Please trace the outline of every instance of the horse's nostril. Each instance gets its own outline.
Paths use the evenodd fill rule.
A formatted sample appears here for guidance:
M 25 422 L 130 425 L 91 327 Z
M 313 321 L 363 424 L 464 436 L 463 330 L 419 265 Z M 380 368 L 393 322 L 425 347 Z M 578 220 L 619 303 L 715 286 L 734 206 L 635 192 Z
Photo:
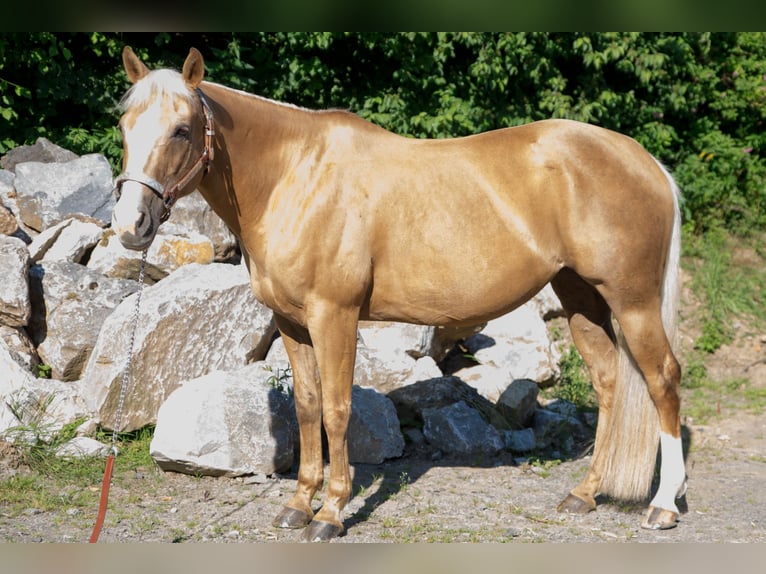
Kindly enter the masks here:
M 141 229 L 143 228 L 147 218 L 145 213 L 141 212 L 138 217 L 137 221 L 136 222 L 136 230 L 140 232 Z

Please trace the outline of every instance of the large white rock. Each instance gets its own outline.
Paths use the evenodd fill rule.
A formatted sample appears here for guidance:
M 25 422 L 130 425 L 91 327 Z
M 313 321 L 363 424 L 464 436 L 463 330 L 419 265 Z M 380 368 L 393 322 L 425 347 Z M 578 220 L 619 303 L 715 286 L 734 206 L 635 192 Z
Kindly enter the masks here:
M 218 371 L 184 383 L 169 396 L 159 409 L 155 431 L 150 447 L 151 455 L 163 469 L 193 474 L 235 476 L 258 473 L 270 474 L 289 470 L 293 462 L 297 423 L 291 397 L 273 386 L 273 374 L 260 362 L 229 372 Z
M 20 163 L 15 166 L 15 185 L 20 217 L 25 224 L 34 230 L 40 232 L 74 214 L 83 214 L 93 217 L 108 226 L 115 200 L 111 192 L 113 186 L 112 169 L 105 157 L 99 154 L 91 154 L 63 163 L 48 163 L 32 162 Z
M 465 345 L 479 363 L 479 367 L 468 367 L 459 371 L 455 374 L 470 384 L 474 385 L 482 394 L 491 400 L 496 400 L 513 380 L 526 379 L 535 381 L 541 385 L 549 384 L 557 375 L 560 353 L 550 340 L 545 323 L 540 314 L 540 308 L 536 302 L 531 302 L 518 308 L 510 313 L 493 320 L 478 334 L 466 339 Z
M 131 384 L 127 396 L 121 431 L 134 430 L 155 422 L 159 407 L 180 382 L 202 376 L 215 370 L 231 370 L 263 358 L 275 329 L 272 312 L 257 301 L 252 294 L 248 275 L 244 266 L 215 263 L 209 265 L 191 264 L 180 268 L 159 283 L 145 288 L 142 298 L 130 375 Z M 123 372 L 128 362 L 128 350 L 137 293 L 123 301 L 105 321 L 83 375 L 84 392 L 94 416 L 108 429 L 114 425 Z

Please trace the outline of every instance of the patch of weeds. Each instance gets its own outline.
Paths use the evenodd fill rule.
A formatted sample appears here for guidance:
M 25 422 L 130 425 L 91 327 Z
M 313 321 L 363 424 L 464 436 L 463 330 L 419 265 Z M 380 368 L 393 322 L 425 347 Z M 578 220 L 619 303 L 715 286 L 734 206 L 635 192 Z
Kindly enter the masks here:
M 115 470 L 123 472 L 134 471 L 139 469 L 156 468 L 155 462 L 150 454 L 150 444 L 155 430 L 154 426 L 150 425 L 134 431 L 126 433 L 119 433 L 117 439 L 117 446 L 118 454 L 115 460 Z M 111 434 L 107 435 L 111 441 Z M 106 438 L 102 439 L 107 442 Z
M 18 438 L 14 443 L 22 463 L 29 469 L 30 473 L 18 474 L 0 482 L 0 505 L 6 513 L 13 515 L 31 508 L 47 511 L 61 511 L 68 508 L 84 507 L 95 508 L 98 502 L 99 486 L 102 481 L 105 461 L 103 457 L 61 458 L 55 453 L 60 446 L 75 437 L 77 429 L 84 421 L 76 420 L 53 432 L 48 425 L 42 424 L 42 415 L 26 419 L 24 423 L 6 433 L 9 439 Z M 118 447 L 119 453 L 115 460 L 115 479 L 120 476 L 121 471 L 131 470 L 154 463 L 149 454 L 150 429 L 124 435 Z M 23 413 L 17 407 L 16 417 Z
M 720 228 L 714 227 L 701 236 L 686 235 L 684 242 L 686 255 L 692 258 L 690 263 L 693 277 L 691 284 L 691 288 L 701 303 L 701 335 L 695 340 L 694 349 L 706 353 L 713 353 L 723 345 L 732 342 L 734 335 L 733 323 L 735 318 L 747 317 L 762 326 L 766 320 L 766 311 L 762 295 L 766 282 L 762 262 L 752 265 L 735 264 L 732 257 L 733 247 L 742 239 L 732 237 Z
M 38 364 L 36 367 L 36 377 L 46 379 L 51 379 L 52 375 L 52 366 L 45 364 Z
M 380 525 L 384 528 L 398 528 L 400 525 L 400 520 L 394 517 L 384 517 Z
M 551 391 L 553 397 L 572 402 L 580 411 L 596 409 L 597 399 L 594 391 L 583 359 L 575 346 L 570 343 L 569 349 L 563 350 L 559 363 L 560 375 L 557 383 Z
M 277 390 L 281 393 L 289 396 L 293 395 L 291 366 L 288 366 L 285 370 L 278 367 L 274 370 L 271 366 L 267 366 L 267 368 L 272 374 L 267 381 L 269 385 Z
M 561 460 L 555 459 L 547 459 L 531 458 L 528 462 L 529 465 L 534 468 L 534 473 L 542 478 L 548 478 L 551 474 L 552 469 L 553 469 L 561 464 Z
M 737 378 L 720 381 L 715 381 L 709 378 L 703 366 L 698 363 L 691 363 L 687 370 L 691 372 L 684 381 L 684 387 L 685 391 L 682 406 L 683 412 L 697 424 L 706 424 L 723 416 L 728 416 L 734 413 L 744 411 L 757 415 L 763 413 L 766 408 L 766 389 L 753 386 L 752 382 L 745 378 Z
M 745 380 L 747 384 L 745 386 L 743 390 L 745 401 L 745 407 L 747 411 L 753 414 L 761 414 L 766 408 L 766 388 L 754 388 L 750 387 L 749 381 Z
M 694 354 L 690 359 L 686 367 L 683 372 L 682 387 L 688 389 L 698 388 L 703 386 L 708 377 L 706 368 L 704 363 L 698 355 Z

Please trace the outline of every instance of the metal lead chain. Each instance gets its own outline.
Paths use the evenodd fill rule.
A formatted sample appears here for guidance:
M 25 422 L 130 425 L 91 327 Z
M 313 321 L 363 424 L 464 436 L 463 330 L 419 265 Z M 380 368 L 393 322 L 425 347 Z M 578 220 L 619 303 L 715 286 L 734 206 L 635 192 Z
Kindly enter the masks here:
M 132 363 L 134 345 L 140 309 L 140 305 L 144 282 L 145 267 L 147 258 L 147 250 L 143 250 L 142 257 L 138 279 L 138 288 L 129 342 L 127 363 L 123 372 L 117 409 L 114 428 L 112 434 L 112 453 L 117 456 L 117 450 L 116 445 L 117 439 L 117 435 L 120 429 L 122 413 L 127 392 L 130 380 L 130 374 Z

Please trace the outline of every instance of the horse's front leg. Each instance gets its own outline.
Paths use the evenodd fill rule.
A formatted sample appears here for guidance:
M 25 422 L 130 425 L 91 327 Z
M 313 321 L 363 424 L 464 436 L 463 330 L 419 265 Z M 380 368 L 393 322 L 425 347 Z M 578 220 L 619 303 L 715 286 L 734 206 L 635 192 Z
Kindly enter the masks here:
M 356 350 L 359 308 L 341 307 L 335 304 L 321 303 L 313 305 L 308 322 L 321 378 L 323 422 L 328 442 L 330 469 L 330 475 L 324 503 L 304 533 L 304 541 L 327 541 L 343 532 L 341 513 L 349 499 L 352 489 L 347 446 L 347 431 L 351 410 L 352 387 Z
M 286 349 L 293 373 L 295 403 L 300 435 L 300 457 L 297 488 L 295 494 L 273 521 L 274 526 L 282 528 L 302 528 L 309 524 L 313 516 L 311 501 L 323 482 L 323 467 L 321 429 L 321 415 L 322 393 L 314 350 L 307 330 L 275 314 L 276 322 Z

